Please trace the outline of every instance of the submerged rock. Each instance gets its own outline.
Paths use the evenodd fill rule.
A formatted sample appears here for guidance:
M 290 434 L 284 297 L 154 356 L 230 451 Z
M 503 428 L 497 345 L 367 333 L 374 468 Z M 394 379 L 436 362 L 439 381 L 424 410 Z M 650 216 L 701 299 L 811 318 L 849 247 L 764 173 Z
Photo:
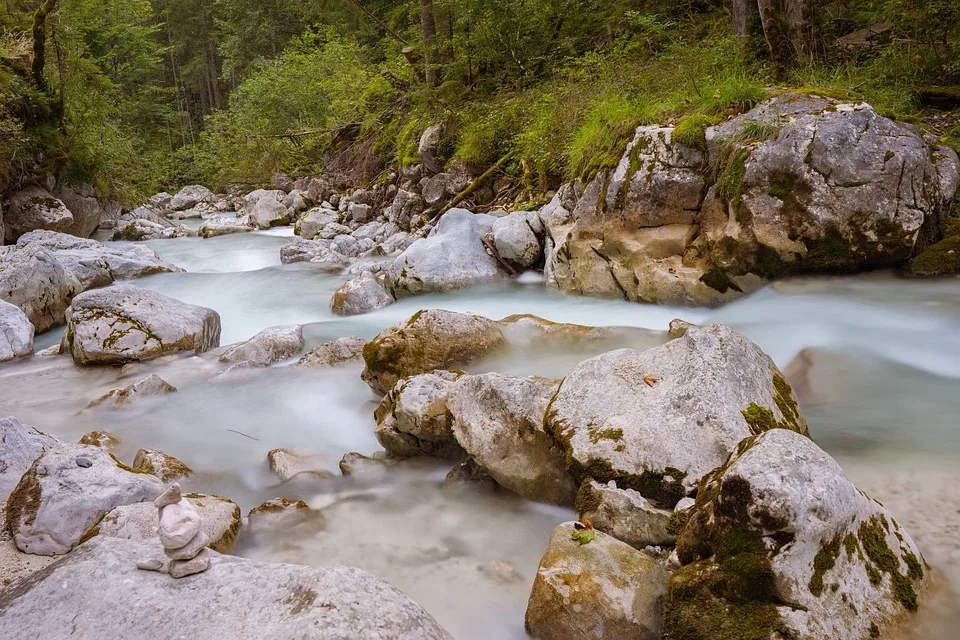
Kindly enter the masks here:
M 308 523 L 322 527 L 324 519 L 322 513 L 312 509 L 302 500 L 295 500 L 284 498 L 274 498 L 254 508 L 248 513 L 246 530 L 256 533 L 268 531 L 284 531 Z
M 395 387 L 385 395 L 375 414 L 377 425 L 375 433 L 378 441 L 389 454 L 399 457 L 410 457 L 423 455 L 455 459 L 463 457 L 464 453 L 454 436 L 448 420 L 447 403 L 448 393 L 460 374 L 447 371 L 437 371 L 433 373 L 417 375 L 398 381 Z
M 302 325 L 287 325 L 271 327 L 262 331 L 246 341 L 226 348 L 225 352 L 218 358 L 220 362 L 229 364 L 248 363 L 253 366 L 267 366 L 284 359 L 292 357 L 301 351 L 304 344 Z
M 134 404 L 147 397 L 174 393 L 178 390 L 154 373 L 144 378 L 136 381 L 121 389 L 114 389 L 90 403 L 87 407 L 106 406 L 113 408 L 119 408 L 127 405 Z
M 529 499 L 572 506 L 577 488 L 565 467 L 564 452 L 544 430 L 544 414 L 559 385 L 559 381 L 540 378 L 523 378 L 497 373 L 461 377 L 450 389 L 446 404 L 452 422 L 450 426 L 457 441 L 482 470 L 488 474 L 500 485 Z
M 331 472 L 323 468 L 323 460 L 317 456 L 301 455 L 287 449 L 279 448 L 268 451 L 267 458 L 270 471 L 282 482 L 287 482 L 299 476 L 309 476 L 319 479 L 326 479 L 334 476 Z
M 671 508 L 681 498 L 691 492 L 708 472 L 722 464 L 742 439 L 777 427 L 808 434 L 794 394 L 771 359 L 741 334 L 725 326 L 713 325 L 703 328 L 689 328 L 684 336 L 643 352 L 626 349 L 616 350 L 582 362 L 566 377 L 548 411 L 544 425 L 566 451 L 568 468 L 578 482 L 590 477 L 603 483 L 615 480 L 618 487 L 634 489 L 661 508 Z
M 68 318 L 68 325 L 64 344 L 77 364 L 116 364 L 153 358 L 161 355 L 186 351 L 204 352 L 219 345 L 220 331 L 220 316 L 213 310 L 181 302 L 150 290 L 130 285 L 116 285 L 108 288 L 86 292 L 74 298 Z
M 810 640 L 874 638 L 919 605 L 918 595 L 928 570 L 911 537 L 881 505 L 856 489 L 833 459 L 805 437 L 788 430 L 775 429 L 743 441 L 727 463 L 713 472 L 702 486 L 694 509 L 678 541 L 678 555 L 684 566 L 672 576 L 666 603 L 664 637 L 713 640 L 750 629 L 750 637 L 778 636 Z
M 44 452 L 22 477 L 7 501 L 6 524 L 18 549 L 24 552 L 42 555 L 56 555 L 66 553 L 79 543 L 84 533 L 110 511 L 118 506 L 152 500 L 164 492 L 164 484 L 153 475 L 133 471 L 122 465 L 106 451 L 97 447 L 65 444 Z
M 26 314 L 20 308 L 0 299 L 0 362 L 26 357 L 34 353 L 34 328 Z
M 98 537 L 81 546 L 68 557 L 21 582 L 15 588 L 0 592 L 0 638 L 62 637 L 64 629 L 73 629 L 76 636 L 113 640 L 178 637 L 252 639 L 265 637 L 316 639 L 390 638 L 398 640 L 449 640 L 449 636 L 426 611 L 395 588 L 362 570 L 343 567 L 314 568 L 292 565 L 263 563 L 211 553 L 209 570 L 186 580 L 172 580 L 167 575 L 137 570 L 136 565 L 142 558 L 160 553 L 158 543 Z M 131 604 L 135 601 L 149 604 L 150 616 Z
M 594 539 L 585 545 L 573 538 L 574 523 L 564 523 L 553 529 L 548 546 L 541 560 L 530 597 L 525 618 L 527 632 L 539 640 L 564 640 L 574 638 L 589 638 L 599 640 L 621 640 L 628 637 L 643 640 L 656 640 L 660 637 L 662 600 L 666 590 L 668 575 L 651 556 L 600 532 L 596 532 Z
M 504 346 L 504 334 L 495 322 L 480 316 L 433 309 L 419 312 L 407 320 L 384 330 L 363 348 L 366 366 L 361 377 L 376 391 L 384 395 L 399 379 L 440 369 L 449 369 L 466 364 Z
M 212 238 L 230 234 L 251 232 L 254 228 L 239 219 L 221 216 L 217 216 L 207 220 L 198 230 L 199 237 L 204 238 Z
M 367 343 L 364 339 L 357 337 L 344 337 L 332 341 L 319 344 L 299 359 L 294 366 L 308 368 L 324 368 L 363 362 L 363 349 Z
M 487 214 L 474 214 L 464 209 L 452 209 L 443 215 L 436 227 L 429 236 L 413 243 L 397 258 L 388 271 L 388 288 L 396 299 L 433 292 L 442 292 L 495 283 L 507 279 L 507 275 L 495 258 L 489 255 L 482 243 L 481 237 L 490 231 L 495 219 Z
M 342 316 L 352 316 L 371 312 L 394 303 L 394 297 L 385 289 L 382 276 L 378 277 L 369 271 L 365 271 L 356 277 L 348 281 L 335 291 L 331 301 L 331 309 L 334 314 Z
M 153 475 L 157 477 L 166 483 L 192 475 L 193 471 L 188 466 L 178 459 L 159 450 L 141 448 L 136 452 L 132 467 L 136 471 Z

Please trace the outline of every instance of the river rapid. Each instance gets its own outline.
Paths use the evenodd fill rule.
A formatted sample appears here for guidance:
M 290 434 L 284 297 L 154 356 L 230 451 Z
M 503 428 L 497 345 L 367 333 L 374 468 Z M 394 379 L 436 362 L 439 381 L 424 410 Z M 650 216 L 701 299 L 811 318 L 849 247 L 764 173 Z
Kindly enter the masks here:
M 148 242 L 162 257 L 188 270 L 184 273 L 159 274 L 135 282 L 183 301 L 213 308 L 222 315 L 222 345 L 241 341 L 272 325 L 303 323 L 307 347 L 342 336 L 369 337 L 425 307 L 469 311 L 495 319 L 526 312 L 557 322 L 643 328 L 623 340 L 573 350 L 521 345 L 469 369 L 561 378 L 583 359 L 620 346 L 644 348 L 664 343 L 670 319 L 730 324 L 761 346 L 787 374 L 800 396 L 813 439 L 836 458 L 859 487 L 885 504 L 911 533 L 938 575 L 938 586 L 924 604 L 910 638 L 953 639 L 960 624 L 960 418 L 960 280 L 906 281 L 887 273 L 787 280 L 719 310 L 675 308 L 567 296 L 544 288 L 541 278 L 527 275 L 505 286 L 407 299 L 368 315 L 342 319 L 329 313 L 330 296 L 346 277 L 321 273 L 310 264 L 280 265 L 279 252 L 290 228 L 205 239 L 185 238 Z M 376 481 L 337 477 L 278 486 L 266 463 L 267 451 L 281 446 L 316 456 L 332 472 L 345 452 L 377 452 L 373 415 L 377 400 L 359 377 L 359 365 L 320 372 L 279 366 L 221 376 L 214 356 L 173 357 L 116 368 L 76 368 L 67 357 L 37 357 L 0 367 L 0 415 L 14 415 L 30 425 L 72 441 L 97 428 L 120 437 L 119 457 L 129 463 L 138 447 L 161 448 L 198 472 L 185 483 L 190 489 L 229 496 L 245 511 L 272 497 L 301 498 L 323 511 L 323 520 L 280 533 L 244 534 L 235 553 L 249 558 L 313 565 L 347 564 L 367 569 L 397 586 L 421 604 L 457 639 L 524 638 L 523 616 L 536 568 L 553 526 L 574 516 L 572 511 L 528 502 L 504 493 L 452 491 L 439 488 L 448 467 L 416 463 L 397 468 Z M 85 411 L 89 401 L 155 371 L 180 390 L 175 396 L 153 398 L 123 411 Z M 37 337 L 37 350 L 59 342 L 62 328 Z

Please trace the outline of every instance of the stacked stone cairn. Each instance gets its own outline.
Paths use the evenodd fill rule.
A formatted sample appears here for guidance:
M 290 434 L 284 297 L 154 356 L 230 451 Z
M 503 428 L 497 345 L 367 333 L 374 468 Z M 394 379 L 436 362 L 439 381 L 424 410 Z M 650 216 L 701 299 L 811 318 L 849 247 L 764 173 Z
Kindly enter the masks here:
M 210 565 L 210 551 L 206 548 L 210 538 L 201 529 L 201 516 L 191 502 L 182 496 L 180 486 L 174 484 L 154 501 L 158 509 L 159 522 L 158 533 L 166 558 L 151 558 L 137 562 L 137 569 L 167 573 L 174 578 L 181 578 L 205 571 Z

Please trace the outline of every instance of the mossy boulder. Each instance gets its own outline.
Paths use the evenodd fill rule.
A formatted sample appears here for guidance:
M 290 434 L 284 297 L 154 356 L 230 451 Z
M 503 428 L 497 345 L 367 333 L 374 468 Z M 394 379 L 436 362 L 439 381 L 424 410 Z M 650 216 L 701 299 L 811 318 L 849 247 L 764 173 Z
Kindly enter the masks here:
M 579 517 L 590 521 L 597 530 L 602 531 L 638 549 L 643 549 L 648 546 L 667 545 L 675 545 L 676 535 L 670 532 L 668 525 L 672 512 L 654 507 L 636 490 L 618 488 L 613 480 L 604 485 L 589 478 L 581 485 L 576 498 L 576 507 Z
M 185 303 L 150 290 L 130 285 L 116 285 L 111 287 L 89 291 L 74 298 L 69 314 L 64 346 L 77 364 L 118 364 L 154 358 L 162 355 L 187 351 L 204 352 L 219 345 L 220 333 L 220 316 L 213 310 Z
M 0 503 L 2 503 L 18 484 L 23 476 L 30 468 L 36 459 L 46 452 L 64 445 L 62 441 L 55 437 L 43 433 L 38 430 L 23 423 L 14 417 L 0 418 Z
M 563 523 L 554 529 L 535 578 L 525 617 L 526 631 L 537 640 L 563 640 L 574 638 L 601 640 L 620 640 L 626 638 L 641 640 L 658 640 L 661 623 L 661 609 L 668 576 L 653 557 L 601 532 L 596 532 L 594 539 L 585 545 L 573 538 L 574 523 Z
M 544 429 L 543 420 L 548 405 L 559 385 L 559 381 L 541 378 L 526 378 L 497 373 L 461 377 L 450 390 L 446 402 L 455 439 L 479 467 L 500 485 L 528 499 L 564 505 L 573 505 L 577 485 L 566 469 L 563 451 Z
M 496 322 L 480 316 L 435 309 L 418 312 L 409 319 L 384 330 L 364 347 L 363 356 L 366 365 L 361 377 L 377 392 L 385 395 L 400 379 L 440 369 L 452 369 L 469 363 L 476 359 L 491 354 L 505 345 L 504 335 Z
M 41 187 L 31 186 L 15 194 L 10 200 L 4 216 L 4 229 L 5 237 L 8 242 L 14 242 L 22 235 L 30 231 L 41 229 L 64 232 L 68 231 L 74 227 L 74 219 L 73 215 L 63 202 Z
M 609 352 L 580 363 L 563 382 L 546 415 L 545 426 L 566 452 L 567 467 L 579 483 L 589 478 L 605 483 L 615 479 L 618 487 L 636 490 L 658 507 L 671 510 L 679 499 L 691 493 L 705 475 L 724 462 L 742 439 L 772 428 L 786 428 L 807 435 L 807 428 L 792 391 L 771 359 L 757 346 L 735 330 L 718 324 L 705 327 L 689 327 L 683 336 L 647 351 L 625 349 Z
M 460 374 L 448 371 L 438 371 L 428 374 L 423 374 L 400 380 L 390 392 L 386 394 L 375 412 L 377 439 L 387 452 L 396 457 L 410 457 L 424 455 L 452 459 L 461 459 L 465 453 L 454 437 L 448 417 L 447 399 L 450 391 Z
M 943 240 L 928 247 L 910 260 L 905 269 L 906 275 L 914 277 L 925 277 L 954 276 L 960 273 L 960 234 L 947 237 Z
M 6 524 L 18 549 L 24 552 L 42 555 L 57 555 L 66 553 L 79 543 L 86 532 L 100 521 L 103 516 L 118 506 L 153 500 L 165 490 L 164 484 L 156 476 L 136 471 L 120 463 L 106 451 L 96 446 L 76 445 L 63 445 L 44 452 L 23 476 L 7 501 Z
M 152 474 L 167 483 L 185 478 L 193 474 L 193 470 L 180 460 L 160 450 L 141 448 L 136 452 L 132 467 L 137 472 Z
M 702 481 L 694 508 L 678 539 L 677 550 L 683 566 L 672 576 L 665 607 L 664 640 L 758 640 L 777 637 L 805 640 L 867 640 L 916 609 L 928 568 L 910 536 L 881 504 L 863 494 L 845 477 L 839 465 L 808 438 L 786 429 L 775 429 L 744 440 L 728 461 Z

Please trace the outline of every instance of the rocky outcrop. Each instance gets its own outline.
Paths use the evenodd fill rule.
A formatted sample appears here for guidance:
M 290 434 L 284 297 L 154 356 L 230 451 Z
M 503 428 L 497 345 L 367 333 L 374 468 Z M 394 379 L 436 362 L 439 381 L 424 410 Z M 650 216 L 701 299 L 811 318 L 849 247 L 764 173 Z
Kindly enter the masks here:
M 153 500 L 164 491 L 163 483 L 152 475 L 135 472 L 121 464 L 107 452 L 97 447 L 81 445 L 63 445 L 48 450 L 37 459 L 23 476 L 7 500 L 6 524 L 18 549 L 24 552 L 41 555 L 56 555 L 66 553 L 79 543 L 83 534 L 111 510 L 122 505 Z
M 447 396 L 460 374 L 447 371 L 437 371 L 433 373 L 412 376 L 401 380 L 385 396 L 375 412 L 377 439 L 387 452 L 397 457 L 430 456 L 453 459 L 463 458 L 464 453 L 454 436 L 448 419 Z
M 168 394 L 177 392 L 177 388 L 168 383 L 155 373 L 136 381 L 121 389 L 114 389 L 88 404 L 89 408 L 100 406 L 115 409 L 135 404 L 148 397 Z
M 27 316 L 37 332 L 41 333 L 64 322 L 64 314 L 72 299 L 82 288 L 78 280 L 46 249 L 36 246 L 20 247 L 0 247 L 0 260 L 3 264 L 0 274 L 0 299 L 19 307 Z
M 184 303 L 155 292 L 130 285 L 117 285 L 107 288 L 86 292 L 74 298 L 68 317 L 67 331 L 64 340 L 65 347 L 77 364 L 117 364 L 153 358 L 162 355 L 186 351 L 204 352 L 219 345 L 220 329 L 220 316 L 213 310 Z
M 890 121 L 865 104 L 851 105 L 815 96 L 787 95 L 769 100 L 747 113 L 711 128 L 703 117 L 694 117 L 673 127 L 640 127 L 614 172 L 600 174 L 580 191 L 575 208 L 551 206 L 547 216 L 540 212 L 555 248 L 548 248 L 548 279 L 566 291 L 655 303 L 717 305 L 751 292 L 770 280 L 791 274 L 814 272 L 851 272 L 903 264 L 928 237 L 935 237 L 957 189 L 958 161 L 954 151 L 924 140 L 911 125 Z
M 267 328 L 246 341 L 226 348 L 225 352 L 218 358 L 220 362 L 230 364 L 246 363 L 250 366 L 268 366 L 281 360 L 292 357 L 300 352 L 304 344 L 302 325 L 286 325 Z
M 384 278 L 369 271 L 365 271 L 358 276 L 348 281 L 335 291 L 331 301 L 331 309 L 334 314 L 342 316 L 350 316 L 368 313 L 392 304 L 394 299 L 384 286 Z
M 807 434 L 807 428 L 792 390 L 771 359 L 740 333 L 718 324 L 702 328 L 691 328 L 681 337 L 648 351 L 616 350 L 582 362 L 565 378 L 546 415 L 545 426 L 567 453 L 567 466 L 578 482 L 590 477 L 603 483 L 615 480 L 618 487 L 636 490 L 658 507 L 672 509 L 675 503 L 694 489 L 705 475 L 723 463 L 744 438 L 778 427 Z
M 464 209 L 452 209 L 443 215 L 430 235 L 413 243 L 397 258 L 388 271 L 387 287 L 396 299 L 420 294 L 449 291 L 494 283 L 507 279 L 507 275 L 495 258 L 489 255 L 483 245 L 481 238 L 491 230 L 495 218 L 485 214 L 474 214 Z
M 31 186 L 19 192 L 12 197 L 6 209 L 4 216 L 4 232 L 6 241 L 12 243 L 25 233 L 40 229 L 67 232 L 74 227 L 74 217 L 65 204 L 41 187 Z
M 564 523 L 554 529 L 535 578 L 525 617 L 526 629 L 534 638 L 545 640 L 588 638 L 600 640 L 620 640 L 628 637 L 643 640 L 656 640 L 660 637 L 662 600 L 666 590 L 668 575 L 652 557 L 599 531 L 589 543 L 583 544 L 574 538 L 574 523 Z
M 308 211 L 295 222 L 294 229 L 295 234 L 305 239 L 314 239 L 326 226 L 338 221 L 338 214 L 335 210 L 322 207 L 318 207 Z
M 539 378 L 522 378 L 496 373 L 461 377 L 448 393 L 446 404 L 456 441 L 481 469 L 502 486 L 526 498 L 555 504 L 572 505 L 577 487 L 565 467 L 564 452 L 544 429 L 544 414 L 559 385 L 559 381 Z
M 198 233 L 199 237 L 204 238 L 212 238 L 230 234 L 251 232 L 254 228 L 239 219 L 221 216 L 216 216 L 209 219 L 199 228 Z
M 61 447 L 64 443 L 57 438 L 45 434 L 21 422 L 13 417 L 0 418 L 0 503 L 2 503 L 18 484 L 23 476 L 43 453 Z
M 522 268 L 532 268 L 541 261 L 543 254 L 542 238 L 544 233 L 544 226 L 537 211 L 517 211 L 505 216 L 495 219 L 492 226 L 492 240 L 499 255 L 505 260 Z
M 450 369 L 465 364 L 490 353 L 504 345 L 503 333 L 494 321 L 478 316 L 434 309 L 419 312 L 407 320 L 384 330 L 364 348 L 365 368 L 361 377 L 376 391 L 385 395 L 399 379 L 440 369 Z
M 309 368 L 324 368 L 363 362 L 363 349 L 367 343 L 364 339 L 357 337 L 344 337 L 333 341 L 322 343 L 311 350 L 299 359 L 294 366 Z
M 173 211 L 183 211 L 194 208 L 201 202 L 213 200 L 214 194 L 207 188 L 201 185 L 190 185 L 183 188 L 175 195 L 166 202 L 166 206 Z
M 34 328 L 26 314 L 17 307 L 0 299 L 0 363 L 33 355 Z
M 247 194 L 244 198 L 244 213 L 251 224 L 261 229 L 267 229 L 274 226 L 289 224 L 292 219 L 292 213 L 284 203 L 287 194 L 279 190 L 266 190 L 260 189 Z
M 672 576 L 665 607 L 664 637 L 710 640 L 749 628 L 751 637 L 779 636 L 812 640 L 875 638 L 918 606 L 918 598 L 928 570 L 912 539 L 890 513 L 851 484 L 835 461 L 807 438 L 788 430 L 776 429 L 745 440 L 727 462 L 711 474 L 701 488 L 693 512 L 678 541 L 678 555 L 684 566 Z
M 579 516 L 591 522 L 594 527 L 640 550 L 649 546 L 674 545 L 677 537 L 667 529 L 672 512 L 654 507 L 638 492 L 631 489 L 619 489 L 613 481 L 608 484 L 602 484 L 588 478 L 581 486 L 577 495 L 576 505 Z
M 359 638 L 390 638 L 398 640 L 449 640 L 450 636 L 422 608 L 392 586 L 361 570 L 343 567 L 311 568 L 302 566 L 264 563 L 211 553 L 209 570 L 188 580 L 172 580 L 167 575 L 137 570 L 136 562 L 160 551 L 158 543 L 99 537 L 84 544 L 66 558 L 0 593 L 0 638 L 61 637 L 68 628 L 77 636 L 113 640 L 178 637 L 254 639 L 263 637 L 266 629 L 273 637 L 336 640 Z M 149 603 L 150 616 L 131 604 L 134 592 L 137 602 Z

